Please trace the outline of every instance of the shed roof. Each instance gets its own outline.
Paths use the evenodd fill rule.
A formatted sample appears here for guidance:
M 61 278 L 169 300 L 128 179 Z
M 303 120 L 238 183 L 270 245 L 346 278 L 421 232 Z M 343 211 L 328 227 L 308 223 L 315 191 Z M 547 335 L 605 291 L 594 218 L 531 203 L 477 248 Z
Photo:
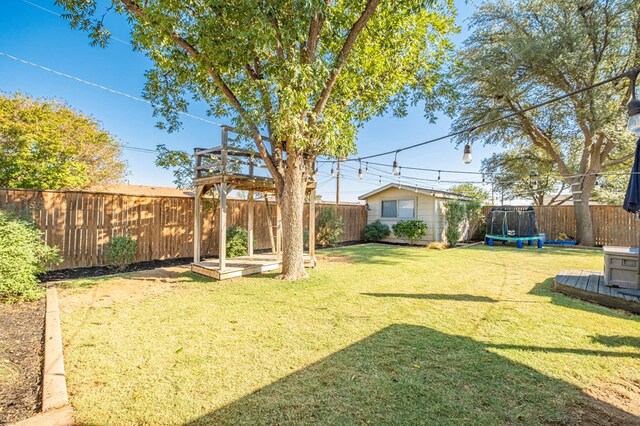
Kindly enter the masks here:
M 391 183 L 358 197 L 360 200 L 364 200 L 372 196 L 390 189 L 399 189 L 415 193 L 431 196 L 438 198 L 451 199 L 466 201 L 474 200 L 474 198 L 464 195 L 446 191 L 428 188 Z

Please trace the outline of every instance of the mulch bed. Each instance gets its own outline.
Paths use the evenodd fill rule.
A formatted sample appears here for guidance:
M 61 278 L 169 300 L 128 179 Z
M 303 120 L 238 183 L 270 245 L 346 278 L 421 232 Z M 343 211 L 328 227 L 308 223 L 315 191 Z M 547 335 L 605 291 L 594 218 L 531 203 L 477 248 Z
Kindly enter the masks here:
M 10 370 L 9 376 L 0 380 L 0 424 L 10 423 L 31 417 L 40 411 L 41 405 L 41 398 L 45 305 L 45 299 L 39 301 L 11 304 L 0 303 L 0 364 L 4 370 Z
M 81 268 L 56 270 L 43 273 L 37 278 L 42 282 L 56 281 L 83 278 L 88 278 L 114 274 L 124 272 L 124 273 L 141 271 L 154 269 L 158 268 L 174 266 L 190 264 L 193 258 L 175 258 L 177 259 L 157 260 L 140 262 L 132 264 L 122 271 L 120 271 L 111 266 L 101 266 Z

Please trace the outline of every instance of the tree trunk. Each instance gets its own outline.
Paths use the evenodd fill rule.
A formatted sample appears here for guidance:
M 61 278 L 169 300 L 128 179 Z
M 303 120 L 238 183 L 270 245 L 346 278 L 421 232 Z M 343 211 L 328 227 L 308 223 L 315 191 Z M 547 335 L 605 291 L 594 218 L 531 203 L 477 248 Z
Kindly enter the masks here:
M 591 195 L 595 182 L 595 177 L 591 176 L 586 176 L 581 187 L 582 192 L 573 194 L 574 211 L 576 226 L 576 239 L 578 244 L 586 246 L 593 246 L 595 243 L 593 228 L 593 223 L 589 203 Z
M 283 264 L 280 279 L 293 280 L 309 277 L 304 269 L 303 248 L 303 234 L 304 218 L 303 214 L 306 186 L 306 176 L 302 154 L 287 154 L 283 188 L 277 199 L 282 211 L 282 258 Z

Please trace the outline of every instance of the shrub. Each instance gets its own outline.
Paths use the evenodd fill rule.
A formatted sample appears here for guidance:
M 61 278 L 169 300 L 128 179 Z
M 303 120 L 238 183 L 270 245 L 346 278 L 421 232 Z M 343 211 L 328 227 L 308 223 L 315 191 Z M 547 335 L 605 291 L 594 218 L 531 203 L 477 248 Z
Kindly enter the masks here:
M 43 290 L 38 287 L 37 274 L 44 272 L 47 263 L 56 263 L 60 261 L 57 248 L 45 245 L 42 240 L 42 233 L 30 220 L 22 218 L 0 211 L 0 300 L 10 302 L 36 300 L 44 295 Z
M 465 209 L 465 216 L 467 220 L 469 225 L 468 234 L 468 239 L 473 238 L 478 232 L 482 240 L 484 236 L 480 229 L 484 224 L 486 228 L 484 220 L 485 219 L 482 210 L 482 204 L 480 201 L 474 200 L 466 202 Z
M 322 246 L 336 245 L 341 242 L 344 224 L 343 219 L 338 213 L 336 209 L 332 207 L 319 210 L 316 220 L 316 242 Z
M 105 256 L 109 264 L 114 265 L 120 271 L 122 271 L 133 262 L 137 249 L 137 242 L 127 235 L 123 235 L 121 236 L 117 236 L 111 237 L 110 241 L 107 243 L 105 251 Z
M 466 207 L 465 203 L 455 200 L 450 200 L 445 203 L 446 210 L 445 215 L 446 224 L 445 235 L 447 242 L 451 247 L 455 246 L 461 237 L 460 226 L 466 216 Z
M 395 236 L 399 238 L 403 239 L 408 242 L 412 245 L 415 244 L 415 241 L 419 240 L 426 235 L 427 225 L 423 221 L 419 220 L 409 220 L 405 221 L 400 221 L 392 225 L 392 229 Z
M 376 221 L 367 225 L 364 230 L 364 235 L 365 241 L 369 241 L 374 242 L 379 241 L 389 236 L 391 232 L 389 226 L 383 223 L 379 220 Z
M 229 257 L 246 256 L 248 253 L 248 230 L 238 226 L 234 226 L 227 229 L 226 254 Z

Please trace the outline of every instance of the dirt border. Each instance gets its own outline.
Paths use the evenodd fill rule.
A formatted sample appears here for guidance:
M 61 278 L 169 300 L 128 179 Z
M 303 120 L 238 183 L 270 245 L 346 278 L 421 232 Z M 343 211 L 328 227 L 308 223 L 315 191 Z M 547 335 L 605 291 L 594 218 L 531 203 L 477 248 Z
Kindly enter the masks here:
M 56 287 L 50 285 L 47 289 L 46 304 L 44 350 L 44 365 L 42 373 L 42 413 L 28 419 L 15 423 L 14 426 L 66 426 L 73 425 L 73 412 L 68 400 L 64 363 L 59 306 Z

